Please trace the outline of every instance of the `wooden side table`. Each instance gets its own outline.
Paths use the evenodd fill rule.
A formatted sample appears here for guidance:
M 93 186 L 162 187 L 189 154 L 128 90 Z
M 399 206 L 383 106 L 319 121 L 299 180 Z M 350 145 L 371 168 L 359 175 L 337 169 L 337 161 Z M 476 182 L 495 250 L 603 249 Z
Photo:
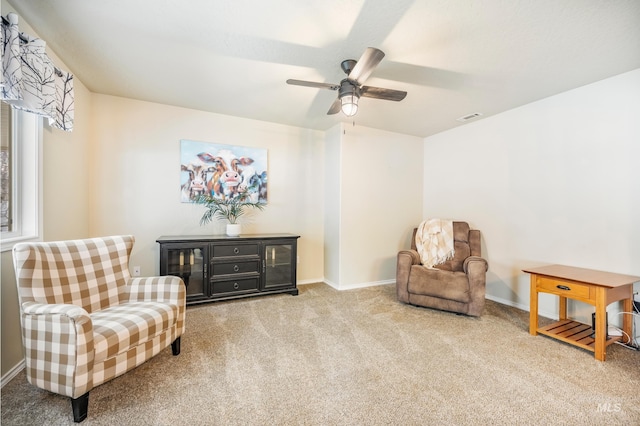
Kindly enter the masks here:
M 561 265 L 549 265 L 541 267 L 524 269 L 522 271 L 531 274 L 530 289 L 531 293 L 530 306 L 530 334 L 535 336 L 540 333 L 593 352 L 597 360 L 605 361 L 607 346 L 621 339 L 620 336 L 607 336 L 606 308 L 611 303 L 622 300 L 624 312 L 632 312 L 633 283 L 640 281 L 640 277 Z M 559 321 L 543 327 L 538 327 L 538 295 L 541 291 L 559 296 Z M 595 336 L 590 325 L 580 323 L 567 318 L 567 299 L 577 300 L 595 306 Z M 631 336 L 632 320 L 630 315 L 624 315 L 622 330 Z

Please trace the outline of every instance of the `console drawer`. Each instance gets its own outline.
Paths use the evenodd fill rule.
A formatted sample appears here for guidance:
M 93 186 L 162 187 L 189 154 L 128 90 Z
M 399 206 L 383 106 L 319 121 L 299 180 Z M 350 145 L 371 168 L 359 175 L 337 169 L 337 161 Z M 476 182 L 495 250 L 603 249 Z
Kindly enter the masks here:
M 258 291 L 259 285 L 259 277 L 253 278 L 246 278 L 234 280 L 220 281 L 211 281 L 211 293 L 212 295 L 224 293 L 250 292 L 254 291 Z
M 581 284 L 568 280 L 554 279 L 538 276 L 537 279 L 536 284 L 538 291 L 542 292 L 551 293 L 557 295 L 574 299 L 591 300 L 591 287 L 587 285 Z
M 223 257 L 250 256 L 259 256 L 259 244 L 231 244 L 227 245 L 224 245 L 213 245 L 212 250 L 212 259 Z
M 213 263 L 211 267 L 212 272 L 212 276 L 227 275 L 239 274 L 246 273 L 260 273 L 260 262 L 257 260 L 253 261 L 232 262 L 228 263 Z

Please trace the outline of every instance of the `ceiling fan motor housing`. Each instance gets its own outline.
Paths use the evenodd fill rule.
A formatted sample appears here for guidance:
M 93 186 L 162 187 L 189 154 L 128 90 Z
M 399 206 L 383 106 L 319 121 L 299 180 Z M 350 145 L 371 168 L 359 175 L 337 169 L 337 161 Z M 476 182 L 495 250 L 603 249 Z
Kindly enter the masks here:
M 359 99 L 361 95 L 361 90 L 359 86 L 354 82 L 348 79 L 343 79 L 340 84 L 339 93 L 339 98 L 348 95 L 356 95 Z

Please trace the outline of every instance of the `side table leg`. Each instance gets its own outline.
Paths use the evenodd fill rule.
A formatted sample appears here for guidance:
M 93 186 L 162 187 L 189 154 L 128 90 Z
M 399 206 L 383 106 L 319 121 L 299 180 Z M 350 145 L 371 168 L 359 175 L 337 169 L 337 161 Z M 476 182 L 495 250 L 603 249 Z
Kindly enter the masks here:
M 537 278 L 536 274 L 531 274 L 530 279 L 530 334 L 535 336 L 537 335 L 538 321 L 538 295 L 537 288 L 536 284 Z
M 567 298 L 565 297 L 559 296 L 559 320 L 566 320 L 567 318 Z
M 633 312 L 633 285 L 629 283 L 629 297 L 623 300 L 623 312 Z M 623 317 L 623 324 L 622 329 L 628 336 L 632 336 L 632 316 L 625 314 Z
M 606 339 L 607 335 L 606 324 L 606 319 L 607 315 L 606 310 L 606 289 L 602 288 L 596 288 L 596 305 L 595 322 L 596 326 L 595 333 L 595 344 L 594 346 L 595 358 L 600 361 L 605 361 L 606 355 Z

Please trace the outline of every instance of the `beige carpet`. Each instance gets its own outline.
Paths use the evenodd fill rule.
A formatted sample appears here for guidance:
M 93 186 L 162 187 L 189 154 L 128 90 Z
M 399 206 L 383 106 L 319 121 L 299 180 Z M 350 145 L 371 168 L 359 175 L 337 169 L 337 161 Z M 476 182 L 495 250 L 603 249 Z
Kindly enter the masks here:
M 540 336 L 528 335 L 528 313 L 489 301 L 481 320 L 397 303 L 393 284 L 340 292 L 324 284 L 300 285 L 300 296 L 281 295 L 210 304 L 187 308 L 187 332 L 182 338 L 182 353 L 174 358 L 169 348 L 139 368 L 91 391 L 86 425 L 491 425 L 640 425 L 640 353 L 616 345 L 609 347 L 606 362 L 595 361 L 592 353 Z M 23 372 L 2 389 L 2 425 L 72 425 L 70 400 L 29 386 Z

